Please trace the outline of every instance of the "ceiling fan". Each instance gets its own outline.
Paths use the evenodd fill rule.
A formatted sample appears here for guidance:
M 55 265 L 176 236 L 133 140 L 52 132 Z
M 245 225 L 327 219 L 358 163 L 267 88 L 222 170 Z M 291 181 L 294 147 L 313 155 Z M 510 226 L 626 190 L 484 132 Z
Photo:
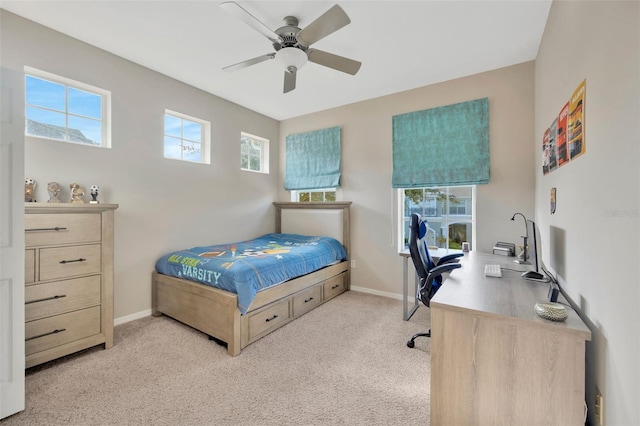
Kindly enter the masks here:
M 275 52 L 270 53 L 222 68 L 227 71 L 233 71 L 251 66 L 274 58 L 284 69 L 284 86 L 283 93 L 288 93 L 296 88 L 296 73 L 309 61 L 352 75 L 356 74 L 360 68 L 361 62 L 320 50 L 311 48 L 309 46 L 350 23 L 350 19 L 339 5 L 335 5 L 303 29 L 298 27 L 298 18 L 291 16 L 283 17 L 284 25 L 273 31 L 236 2 L 229 1 L 219 4 L 223 9 L 241 20 L 260 33 L 272 42 Z

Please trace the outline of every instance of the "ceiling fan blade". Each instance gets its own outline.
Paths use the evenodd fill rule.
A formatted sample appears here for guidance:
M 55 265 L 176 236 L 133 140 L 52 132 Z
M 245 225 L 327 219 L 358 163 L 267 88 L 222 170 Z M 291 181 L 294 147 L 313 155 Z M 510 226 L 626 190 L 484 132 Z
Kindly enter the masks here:
M 296 34 L 296 38 L 298 42 L 306 46 L 309 46 L 330 34 L 345 26 L 351 22 L 349 18 L 341 7 L 336 4 L 330 9 L 310 24 Z
M 323 51 L 315 49 L 309 49 L 307 52 L 309 61 L 352 75 L 355 75 L 359 70 L 361 66 L 361 62 Z
M 284 86 L 283 93 L 287 93 L 295 89 L 296 85 L 296 79 L 297 69 L 293 66 L 284 71 Z
M 243 61 L 244 62 L 237 63 L 223 68 L 223 70 L 228 71 L 233 71 L 245 68 L 259 63 L 267 60 L 275 58 L 275 53 L 270 53 L 258 57 Z
M 220 7 L 244 22 L 257 31 L 269 39 L 273 43 L 282 43 L 282 38 L 240 5 L 232 1 L 228 1 L 220 4 Z

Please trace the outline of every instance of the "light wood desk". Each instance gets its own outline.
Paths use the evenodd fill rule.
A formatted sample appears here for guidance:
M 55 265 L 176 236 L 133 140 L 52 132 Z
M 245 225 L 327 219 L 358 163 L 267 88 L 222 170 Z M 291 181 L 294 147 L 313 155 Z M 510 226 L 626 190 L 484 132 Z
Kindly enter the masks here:
M 431 425 L 584 425 L 585 377 L 585 342 L 591 339 L 590 331 L 576 313 L 568 307 L 568 319 L 563 322 L 553 322 L 538 317 L 534 311 L 535 302 L 546 300 L 548 284 L 523 279 L 519 272 L 509 271 L 504 268 L 520 269 L 510 258 L 501 256 L 471 252 L 461 258 L 462 268 L 453 271 L 431 301 Z M 501 264 L 502 278 L 484 277 L 484 264 Z

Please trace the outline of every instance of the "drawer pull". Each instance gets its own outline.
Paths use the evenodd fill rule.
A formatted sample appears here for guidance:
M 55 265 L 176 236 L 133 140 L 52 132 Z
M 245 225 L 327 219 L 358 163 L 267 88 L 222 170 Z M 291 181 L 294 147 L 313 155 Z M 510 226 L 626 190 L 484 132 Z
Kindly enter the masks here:
M 304 303 L 307 303 L 315 299 L 312 297 L 309 298 L 305 300 L 304 299 Z
M 83 262 L 87 260 L 88 259 L 82 258 L 78 258 L 80 259 L 70 260 L 63 260 L 58 263 L 63 264 L 65 264 L 75 262 Z
M 47 333 L 42 334 L 25 339 L 25 341 L 28 341 L 51 335 L 66 331 L 66 329 L 62 328 L 64 329 L 57 329 Z
M 54 227 L 52 228 L 41 228 L 25 229 L 25 232 L 30 232 L 49 231 L 65 231 L 68 229 L 65 227 Z
M 333 290 L 337 288 L 341 286 L 338 284 L 337 284 L 333 286 L 332 285 L 331 290 Z
M 265 321 L 265 322 L 269 322 L 279 317 L 277 316 L 279 315 L 275 315 L 275 313 L 271 318 L 267 318 Z
M 25 302 L 25 304 L 29 304 L 41 302 L 45 301 L 54 300 L 66 297 L 68 296 L 65 294 L 62 295 L 56 295 L 51 297 L 39 299 L 34 300 Z

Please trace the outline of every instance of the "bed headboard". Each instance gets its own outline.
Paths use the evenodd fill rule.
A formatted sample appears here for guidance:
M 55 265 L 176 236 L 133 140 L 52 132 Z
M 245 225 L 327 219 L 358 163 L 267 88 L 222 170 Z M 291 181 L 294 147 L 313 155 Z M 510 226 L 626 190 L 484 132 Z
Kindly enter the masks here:
M 350 253 L 350 207 L 353 202 L 347 201 L 341 202 L 275 202 L 273 203 L 276 208 L 276 233 L 294 233 L 310 235 L 321 235 L 333 237 L 342 243 L 345 247 L 348 253 Z

